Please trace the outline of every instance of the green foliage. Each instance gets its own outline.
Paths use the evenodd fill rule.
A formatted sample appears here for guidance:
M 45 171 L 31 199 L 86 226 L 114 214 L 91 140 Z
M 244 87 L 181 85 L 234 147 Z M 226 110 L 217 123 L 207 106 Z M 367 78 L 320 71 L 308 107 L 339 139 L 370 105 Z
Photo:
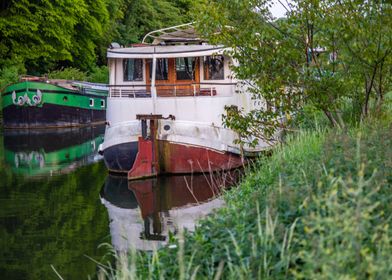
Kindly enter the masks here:
M 2 90 L 2 89 L 7 86 L 7 85 L 18 81 L 19 77 L 20 74 L 25 72 L 24 66 L 20 63 L 16 63 L 12 64 L 8 62 L 3 68 L 0 68 L 0 94 Z M 2 99 L 0 95 L 0 106 L 2 106 Z M 2 112 L 0 112 L 0 120 L 1 118 Z
M 347 84 L 353 98 L 353 106 L 359 109 L 357 114 L 363 119 L 369 114 L 369 101 L 372 97 L 378 100 L 374 109 L 380 111 L 385 93 L 389 91 L 391 87 L 391 83 L 390 74 L 392 70 L 392 38 L 389 34 L 392 27 L 392 3 L 385 1 L 367 1 L 339 1 L 338 5 L 333 5 L 335 1 L 320 1 L 318 4 L 320 10 L 325 16 L 321 18 L 323 29 L 320 37 L 324 37 L 322 44 L 328 48 L 336 51 L 337 55 L 337 59 L 336 63 L 344 65 L 345 71 L 341 71 L 346 77 Z
M 106 7 L 107 3 L 103 0 L 95 1 L 84 0 L 80 1 L 67 0 L 53 1 L 30 1 L 26 0 L 18 1 L 14 0 L 0 6 L 0 65 L 4 64 L 4 59 L 13 60 L 21 58 L 30 74 L 38 74 L 59 66 L 73 66 L 85 70 L 91 68 L 96 62 L 96 46 L 108 27 L 109 21 L 109 15 Z
M 287 145 L 278 148 L 271 157 L 262 158 L 248 171 L 248 175 L 239 187 L 231 190 L 225 196 L 228 205 L 201 222 L 194 233 L 187 233 L 170 242 L 172 246 L 153 253 L 142 253 L 130 252 L 128 258 L 120 257 L 120 271 L 110 279 L 124 279 L 120 276 L 131 275 L 136 279 L 264 279 L 389 279 L 392 275 L 390 263 L 392 248 L 392 198 L 390 194 L 392 183 L 391 168 L 392 148 L 392 128 L 389 121 L 374 121 L 359 128 L 346 131 L 302 131 L 287 138 Z
M 107 66 L 97 67 L 99 66 L 94 66 L 91 71 L 92 72 L 84 72 L 79 69 L 71 67 L 66 68 L 59 70 L 52 71 L 47 74 L 49 79 L 60 79 L 71 80 L 86 81 L 100 83 L 108 83 L 108 77 L 109 75 Z
M 93 67 L 87 79 L 90 82 L 100 83 L 104 83 L 108 84 L 109 82 L 109 74 L 108 67 L 106 66 L 102 66 L 100 67 Z
M 246 89 L 254 94 L 254 98 L 265 102 L 265 108 L 247 113 L 241 110 L 231 114 L 230 118 L 225 119 L 227 126 L 237 131 L 245 138 L 264 134 L 267 139 L 273 135 L 276 130 L 282 128 L 282 123 L 277 120 L 283 115 L 289 115 L 300 110 L 303 105 L 309 103 L 315 108 L 322 111 L 333 126 L 342 127 L 346 125 L 343 115 L 347 102 L 353 107 L 351 119 L 362 120 L 367 116 L 370 109 L 369 102 L 373 97 L 376 101 L 375 111 L 380 111 L 385 93 L 391 90 L 392 52 L 392 4 L 384 1 L 293 1 L 292 5 L 288 6 L 287 18 L 274 20 L 267 9 L 274 2 L 267 0 L 245 1 L 224 0 L 222 1 L 203 1 L 195 15 L 198 20 L 198 30 L 213 43 L 222 44 L 230 48 L 228 52 L 238 63 L 233 68 L 236 77 L 244 82 Z
M 1 85 L 15 81 L 17 76 L 26 73 L 39 76 L 49 72 L 49 78 L 86 80 L 94 82 L 108 82 L 108 71 L 106 66 L 96 66 L 106 64 L 106 48 L 113 41 L 118 41 L 124 45 L 139 42 L 146 33 L 155 29 L 184 23 L 190 20 L 188 13 L 194 2 L 187 0 L 169 0 L 163 1 L 141 0 L 136 1 L 124 0 L 111 1 L 107 0 L 94 1 L 90 0 L 77 1 L 71 0 L 47 1 L 12 1 L 0 4 L 0 67 L 1 71 L 0 79 Z
M 76 68 L 83 72 L 91 72 L 91 79 L 95 81 L 104 81 L 108 79 L 103 77 L 105 70 L 98 70 L 96 65 L 106 65 L 106 49 L 112 41 L 117 41 L 124 45 L 139 42 L 146 33 L 156 29 L 191 21 L 188 12 L 194 4 L 191 0 L 167 0 L 163 1 L 147 0 L 109 0 L 66 0 L 46 1 L 12 0 L 0 3 L 0 69 L 9 67 L 9 61 L 21 63 L 30 75 L 40 75 L 53 71 L 57 73 L 58 69 L 69 68 Z M 78 77 L 83 77 L 79 72 Z M 21 70 L 19 74 L 26 72 Z
M 334 278 L 355 277 L 359 279 L 388 279 L 392 273 L 390 265 L 386 262 L 391 251 L 391 227 L 390 218 L 392 213 L 390 192 L 392 184 L 392 178 L 390 172 L 391 164 L 388 159 L 391 155 L 390 143 L 391 130 L 390 123 L 382 126 L 372 123 L 356 133 L 332 134 L 327 140 L 324 150 L 325 173 L 313 188 L 312 195 L 302 208 L 307 218 L 303 220 L 303 229 L 307 239 L 297 240 L 301 249 L 298 254 L 304 264 L 300 271 L 296 271 L 296 275 L 305 278 L 312 278 L 322 270 L 324 278 Z M 349 269 L 355 267 L 355 270 Z
M 106 5 L 107 5 L 106 0 L 84 0 L 83 2 L 77 1 L 76 7 L 81 7 L 81 11 L 77 16 L 79 20 L 75 27 L 74 39 L 75 43 L 72 48 L 71 52 L 73 59 L 72 65 L 73 65 L 83 70 L 90 70 L 96 63 L 96 51 L 97 45 L 100 41 L 106 29 L 109 28 L 109 14 Z
M 292 127 L 295 129 L 308 130 L 317 130 L 321 127 L 322 128 L 328 127 L 328 120 L 324 114 L 320 111 L 310 104 L 306 104 L 300 111 L 298 111 L 292 123 Z
M 0 70 L 0 90 L 9 84 L 13 83 L 18 81 L 19 77 L 19 67 L 15 66 L 11 66 L 9 67 L 4 67 L 4 68 Z
M 56 79 L 75 80 L 83 81 L 87 80 L 87 73 L 80 70 L 76 68 L 68 67 L 70 68 L 65 68 L 60 70 L 56 70 L 48 73 L 48 78 L 51 79 Z
M 117 33 L 113 40 L 118 42 L 123 45 L 127 45 L 131 43 L 136 43 L 140 42 L 144 35 L 151 31 L 161 28 L 182 24 L 190 21 L 190 17 L 188 13 L 193 4 L 193 1 L 187 0 L 165 0 L 161 1 L 149 0 L 124 0 L 123 11 L 124 17 L 118 22 Z

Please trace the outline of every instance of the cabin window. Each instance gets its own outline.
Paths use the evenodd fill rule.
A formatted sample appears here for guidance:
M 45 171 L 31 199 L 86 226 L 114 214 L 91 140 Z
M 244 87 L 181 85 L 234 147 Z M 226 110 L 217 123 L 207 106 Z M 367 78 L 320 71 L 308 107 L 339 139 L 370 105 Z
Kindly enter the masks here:
M 101 100 L 100 104 L 101 102 L 101 106 L 102 108 L 105 107 L 105 100 Z
M 93 107 L 94 105 L 94 99 L 90 98 L 89 103 L 90 107 Z
M 168 80 L 168 59 L 166 58 L 160 58 L 156 60 L 156 75 L 155 79 L 158 80 Z M 150 78 L 151 80 L 152 66 L 152 62 L 150 62 Z
M 143 79 L 143 60 L 141 59 L 124 59 L 123 61 L 124 81 L 142 81 Z
M 176 58 L 176 76 L 177 80 L 194 80 L 195 67 L 195 63 L 196 61 L 194 57 L 188 57 L 186 58 Z
M 207 80 L 223 80 L 224 78 L 224 57 L 220 55 L 216 56 L 208 56 L 204 58 L 204 79 Z

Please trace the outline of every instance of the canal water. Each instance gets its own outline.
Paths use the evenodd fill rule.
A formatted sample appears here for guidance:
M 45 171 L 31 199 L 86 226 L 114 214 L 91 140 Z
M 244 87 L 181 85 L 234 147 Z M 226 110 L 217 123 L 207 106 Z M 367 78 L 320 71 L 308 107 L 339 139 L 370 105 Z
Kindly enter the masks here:
M 139 250 L 152 251 L 167 244 L 169 232 L 175 233 L 182 227 L 193 230 L 197 220 L 224 204 L 219 196 L 223 188 L 233 183 L 240 173 L 212 175 L 207 174 L 195 175 L 162 177 L 136 181 L 130 181 L 122 177 L 108 175 L 101 156 L 97 154 L 98 145 L 103 142 L 104 126 L 92 127 L 94 128 L 30 131 L 5 130 L 0 132 L 0 279 L 58 279 L 52 267 L 65 279 L 96 279 L 97 265 L 92 259 L 101 262 L 107 261 L 108 248 L 100 245 L 108 243 L 118 252 L 128 250 L 131 246 Z

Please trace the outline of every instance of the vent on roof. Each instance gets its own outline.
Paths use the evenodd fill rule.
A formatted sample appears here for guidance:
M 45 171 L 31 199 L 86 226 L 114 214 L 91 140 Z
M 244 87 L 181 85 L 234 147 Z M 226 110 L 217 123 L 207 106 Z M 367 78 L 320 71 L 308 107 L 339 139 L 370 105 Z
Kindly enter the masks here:
M 109 49 L 112 49 L 121 48 L 120 44 L 116 42 L 112 42 L 109 47 L 111 48 Z

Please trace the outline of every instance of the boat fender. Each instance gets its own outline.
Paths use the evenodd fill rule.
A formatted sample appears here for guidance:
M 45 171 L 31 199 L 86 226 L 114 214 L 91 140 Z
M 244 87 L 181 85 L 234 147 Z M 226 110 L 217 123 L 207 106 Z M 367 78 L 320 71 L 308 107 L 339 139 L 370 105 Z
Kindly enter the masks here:
M 98 148 L 98 154 L 103 155 L 103 146 L 101 143 Z

